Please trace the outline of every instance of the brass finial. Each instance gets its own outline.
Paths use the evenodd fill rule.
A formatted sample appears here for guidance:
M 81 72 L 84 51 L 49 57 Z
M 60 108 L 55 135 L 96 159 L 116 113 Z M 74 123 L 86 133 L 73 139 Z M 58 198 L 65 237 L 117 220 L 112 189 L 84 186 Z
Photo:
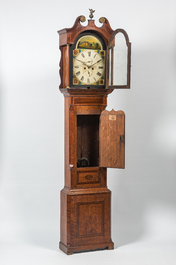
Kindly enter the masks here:
M 100 23 L 104 23 L 105 21 L 105 17 L 101 17 L 99 20 Z
M 89 9 L 90 13 L 89 18 L 90 16 L 91 21 L 94 16 L 93 13 L 96 11 L 92 9 Z
M 80 20 L 81 22 L 85 22 L 86 20 L 85 16 L 80 16 Z

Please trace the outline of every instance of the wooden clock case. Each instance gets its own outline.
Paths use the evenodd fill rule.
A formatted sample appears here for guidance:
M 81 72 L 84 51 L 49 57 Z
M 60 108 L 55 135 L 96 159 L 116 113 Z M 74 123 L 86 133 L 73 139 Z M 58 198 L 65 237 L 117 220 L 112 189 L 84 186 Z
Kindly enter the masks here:
M 91 251 L 93 250 L 114 249 L 114 244 L 111 239 L 111 192 L 107 187 L 107 167 L 124 168 L 125 134 L 125 116 L 123 111 L 113 111 L 109 112 L 105 110 L 107 103 L 107 97 L 114 89 L 113 83 L 109 84 L 109 70 L 108 59 L 109 53 L 108 49 L 110 41 L 117 32 L 112 30 L 108 21 L 106 18 L 101 18 L 103 23 L 102 27 L 96 27 L 93 20 L 89 20 L 87 26 L 83 26 L 80 22 L 86 20 L 82 15 L 76 19 L 73 28 L 68 28 L 58 31 L 60 38 L 61 61 L 60 62 L 60 75 L 61 79 L 60 90 L 63 93 L 65 101 L 65 185 L 61 192 L 61 218 L 60 222 L 61 230 L 59 248 L 67 254 L 72 254 L 78 252 Z M 106 82 L 104 89 L 92 88 L 84 88 L 70 87 L 71 82 L 70 71 L 70 50 L 76 39 L 81 33 L 88 31 L 94 32 L 103 38 L 107 48 Z M 85 167 L 80 167 L 77 161 L 81 158 L 87 158 L 89 164 Z M 127 41 L 127 45 L 130 45 L 127 34 L 122 30 Z M 129 88 L 129 84 L 130 76 L 128 76 L 128 83 L 126 88 Z M 112 52 L 112 41 L 110 46 Z

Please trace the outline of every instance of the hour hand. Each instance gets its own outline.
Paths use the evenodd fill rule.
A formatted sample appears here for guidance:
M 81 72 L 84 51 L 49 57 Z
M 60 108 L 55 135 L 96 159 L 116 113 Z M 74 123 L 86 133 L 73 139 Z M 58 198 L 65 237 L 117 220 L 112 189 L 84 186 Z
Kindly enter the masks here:
M 101 59 L 99 60 L 93 64 L 92 63 L 91 67 L 96 64 L 98 63 L 103 59 Z

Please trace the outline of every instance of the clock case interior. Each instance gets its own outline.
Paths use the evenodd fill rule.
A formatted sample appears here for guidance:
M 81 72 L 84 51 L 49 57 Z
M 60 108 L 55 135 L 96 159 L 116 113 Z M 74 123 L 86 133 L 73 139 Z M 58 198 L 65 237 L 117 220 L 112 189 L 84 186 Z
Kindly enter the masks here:
M 93 31 L 87 31 L 85 32 L 80 34 L 76 39 L 74 43 L 74 44 L 71 45 L 70 50 L 70 83 L 70 87 L 73 88 L 84 88 L 88 89 L 93 88 L 97 88 L 104 89 L 106 84 L 106 69 L 107 53 L 107 49 L 106 45 L 104 41 L 98 33 L 95 34 Z M 90 35 L 96 37 L 98 39 L 102 46 L 105 51 L 105 61 L 104 78 L 104 85 L 91 85 L 93 84 L 87 85 L 89 84 L 82 85 L 76 84 L 75 86 L 73 83 L 73 77 L 72 79 L 73 73 L 73 52 L 76 47 L 77 42 L 84 36 L 87 36 L 85 35 Z
M 99 119 L 100 115 L 77 115 L 77 167 L 85 167 L 83 166 L 92 167 L 99 166 Z M 85 158 L 88 161 L 84 161 Z

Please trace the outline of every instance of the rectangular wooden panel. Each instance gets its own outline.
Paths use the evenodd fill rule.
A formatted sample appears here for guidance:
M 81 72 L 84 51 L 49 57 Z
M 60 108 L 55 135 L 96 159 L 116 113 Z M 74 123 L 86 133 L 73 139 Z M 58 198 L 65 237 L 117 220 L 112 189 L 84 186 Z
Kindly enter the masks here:
M 74 183 L 74 187 L 81 188 L 91 188 L 106 187 L 106 168 L 101 168 L 98 166 L 96 167 L 82 167 L 78 168 L 75 170 Z
M 99 167 L 120 168 L 124 168 L 125 166 L 125 115 L 123 111 L 113 111 L 115 110 L 109 111 L 105 110 L 101 112 L 100 121 L 100 137 L 99 150 L 100 160 Z
M 104 234 L 104 201 L 99 201 L 97 202 L 91 202 L 77 203 L 77 237 L 86 237 L 99 236 L 103 236 Z
M 110 228 L 110 205 L 111 195 L 109 189 L 103 189 L 102 192 L 96 190 L 91 192 L 91 188 L 90 191 L 85 194 L 78 193 L 79 191 L 74 195 L 72 196 L 71 201 L 71 237 L 70 246 L 78 246 L 92 244 L 92 245 L 99 243 L 106 243 L 104 242 L 111 243 Z
M 105 105 L 106 103 L 106 98 L 104 97 L 74 97 L 72 98 L 71 99 L 71 104 L 78 105 L 87 105 L 85 106 L 90 105 Z
M 100 183 L 99 170 L 91 171 L 93 170 L 88 169 L 85 171 L 86 170 L 82 171 L 78 170 L 77 173 L 77 184 L 81 184 L 85 183 L 83 184 L 90 183 L 98 183 L 96 182 Z

